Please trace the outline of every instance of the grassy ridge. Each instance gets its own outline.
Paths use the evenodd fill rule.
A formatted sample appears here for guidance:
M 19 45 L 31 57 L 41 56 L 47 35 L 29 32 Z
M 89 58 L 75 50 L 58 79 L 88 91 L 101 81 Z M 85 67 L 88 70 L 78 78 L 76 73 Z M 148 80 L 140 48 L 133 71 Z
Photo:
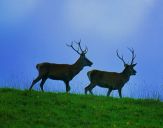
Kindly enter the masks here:
M 158 101 L 150 100 L 137 100 L 124 98 L 124 99 L 104 97 L 102 96 L 90 96 L 60 93 L 44 93 L 33 91 L 31 92 L 12 89 L 0 89 L 0 128 L 17 128 L 21 127 L 26 128 L 52 128 L 56 127 L 63 128 L 71 128 L 75 127 L 80 128 L 108 128 L 106 127 L 113 128 L 163 128 L 163 103 Z

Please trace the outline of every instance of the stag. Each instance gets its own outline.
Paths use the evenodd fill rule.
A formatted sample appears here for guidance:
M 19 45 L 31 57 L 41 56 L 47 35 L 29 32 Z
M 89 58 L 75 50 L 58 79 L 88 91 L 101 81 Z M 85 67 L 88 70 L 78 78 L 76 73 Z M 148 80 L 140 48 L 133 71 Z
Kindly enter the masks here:
M 124 60 L 123 55 L 121 56 L 119 55 L 118 50 L 116 51 L 117 55 L 118 58 L 122 61 L 124 65 L 124 69 L 123 71 L 119 73 L 115 72 L 111 72 L 96 70 L 89 71 L 87 74 L 90 81 L 90 83 L 85 89 L 85 93 L 86 95 L 89 90 L 90 94 L 93 94 L 92 90 L 96 85 L 104 88 L 108 88 L 107 96 L 109 96 L 112 91 L 114 90 L 118 90 L 119 96 L 121 98 L 122 98 L 122 94 L 121 92 L 123 87 L 129 80 L 131 75 L 136 75 L 136 70 L 135 72 L 134 68 L 136 65 L 136 63 L 134 63 L 136 56 L 133 49 L 129 49 L 129 50 L 132 54 L 132 59 L 130 64 L 127 64 Z
M 77 50 L 74 46 L 74 42 L 73 41 L 69 46 L 67 43 L 67 46 L 73 49 L 76 53 L 80 55 L 79 59 L 73 64 L 71 65 L 67 64 L 63 64 L 49 63 L 48 62 L 37 64 L 36 67 L 39 73 L 36 79 L 34 79 L 29 89 L 30 91 L 34 85 L 39 81 L 41 80 L 40 87 L 42 91 L 44 91 L 43 86 L 45 82 L 48 78 L 54 80 L 60 80 L 64 82 L 66 86 L 66 92 L 68 93 L 70 91 L 70 87 L 69 83 L 82 69 L 86 66 L 92 66 L 93 63 L 88 59 L 87 60 L 86 53 L 88 52 L 88 48 L 86 47 L 84 51 L 81 46 L 81 41 L 77 42 L 75 42 L 77 44 L 78 48 Z

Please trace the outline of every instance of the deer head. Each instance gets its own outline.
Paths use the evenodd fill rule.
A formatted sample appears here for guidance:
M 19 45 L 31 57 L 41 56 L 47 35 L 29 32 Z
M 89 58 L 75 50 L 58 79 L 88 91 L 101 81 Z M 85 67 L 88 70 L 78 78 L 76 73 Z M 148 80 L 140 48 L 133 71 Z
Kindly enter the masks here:
M 81 46 L 81 39 L 79 42 L 75 42 L 76 43 L 78 47 L 77 50 L 74 46 L 74 42 L 73 42 L 71 42 L 71 45 L 66 44 L 68 45 L 67 46 L 72 48 L 76 53 L 80 55 L 80 58 L 77 60 L 84 66 L 92 66 L 93 63 L 86 57 L 87 51 L 88 53 L 88 48 L 87 47 L 83 50 Z
M 138 63 L 134 63 L 134 58 L 135 60 L 136 56 L 134 52 L 134 49 L 132 49 L 128 48 L 132 55 L 132 58 L 130 64 L 127 64 L 124 60 L 123 56 L 124 55 L 120 56 L 117 49 L 117 52 L 116 50 L 117 56 L 123 63 L 125 68 L 124 70 L 124 74 L 125 73 L 130 76 L 132 75 L 136 75 L 136 70 L 135 72 L 134 68 L 137 64 Z

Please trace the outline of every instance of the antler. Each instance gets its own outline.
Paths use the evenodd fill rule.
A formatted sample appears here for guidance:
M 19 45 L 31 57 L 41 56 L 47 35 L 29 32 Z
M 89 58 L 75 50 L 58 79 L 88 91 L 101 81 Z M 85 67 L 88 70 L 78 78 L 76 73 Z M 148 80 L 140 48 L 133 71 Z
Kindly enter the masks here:
M 71 45 L 67 44 L 65 44 L 69 47 L 70 47 L 80 55 L 81 53 L 79 51 L 79 47 L 78 50 L 75 49 L 73 45 L 73 42 L 71 42 Z
M 86 54 L 88 52 L 88 48 L 86 46 L 85 50 L 82 49 L 81 44 L 81 40 L 78 42 L 75 41 L 70 43 L 72 44 L 70 45 L 67 44 L 68 47 L 70 47 L 80 55 L 82 54 Z M 75 49 L 73 45 L 74 43 L 75 42 L 78 46 L 78 50 Z M 80 52 L 81 50 L 81 54 Z M 79 52 L 79 50 L 80 50 L 80 51 Z
M 129 50 L 132 54 L 131 66 L 134 62 L 135 57 L 136 59 L 136 55 L 133 48 L 132 49 L 128 48 Z
M 118 52 L 118 50 L 115 52 L 117 53 L 117 57 L 121 60 L 123 61 L 124 65 L 126 64 L 124 60 L 123 56 L 122 54 L 121 58 Z

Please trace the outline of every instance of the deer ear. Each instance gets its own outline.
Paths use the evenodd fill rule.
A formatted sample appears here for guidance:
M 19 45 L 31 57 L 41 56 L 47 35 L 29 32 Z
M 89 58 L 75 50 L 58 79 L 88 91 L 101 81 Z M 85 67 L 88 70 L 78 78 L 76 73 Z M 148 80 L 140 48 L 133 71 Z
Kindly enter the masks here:
M 125 64 L 124 63 L 124 67 L 127 67 L 129 65 Z
M 85 53 L 82 52 L 80 55 L 83 57 L 85 56 Z
M 132 65 L 134 68 L 137 64 L 138 63 Z

